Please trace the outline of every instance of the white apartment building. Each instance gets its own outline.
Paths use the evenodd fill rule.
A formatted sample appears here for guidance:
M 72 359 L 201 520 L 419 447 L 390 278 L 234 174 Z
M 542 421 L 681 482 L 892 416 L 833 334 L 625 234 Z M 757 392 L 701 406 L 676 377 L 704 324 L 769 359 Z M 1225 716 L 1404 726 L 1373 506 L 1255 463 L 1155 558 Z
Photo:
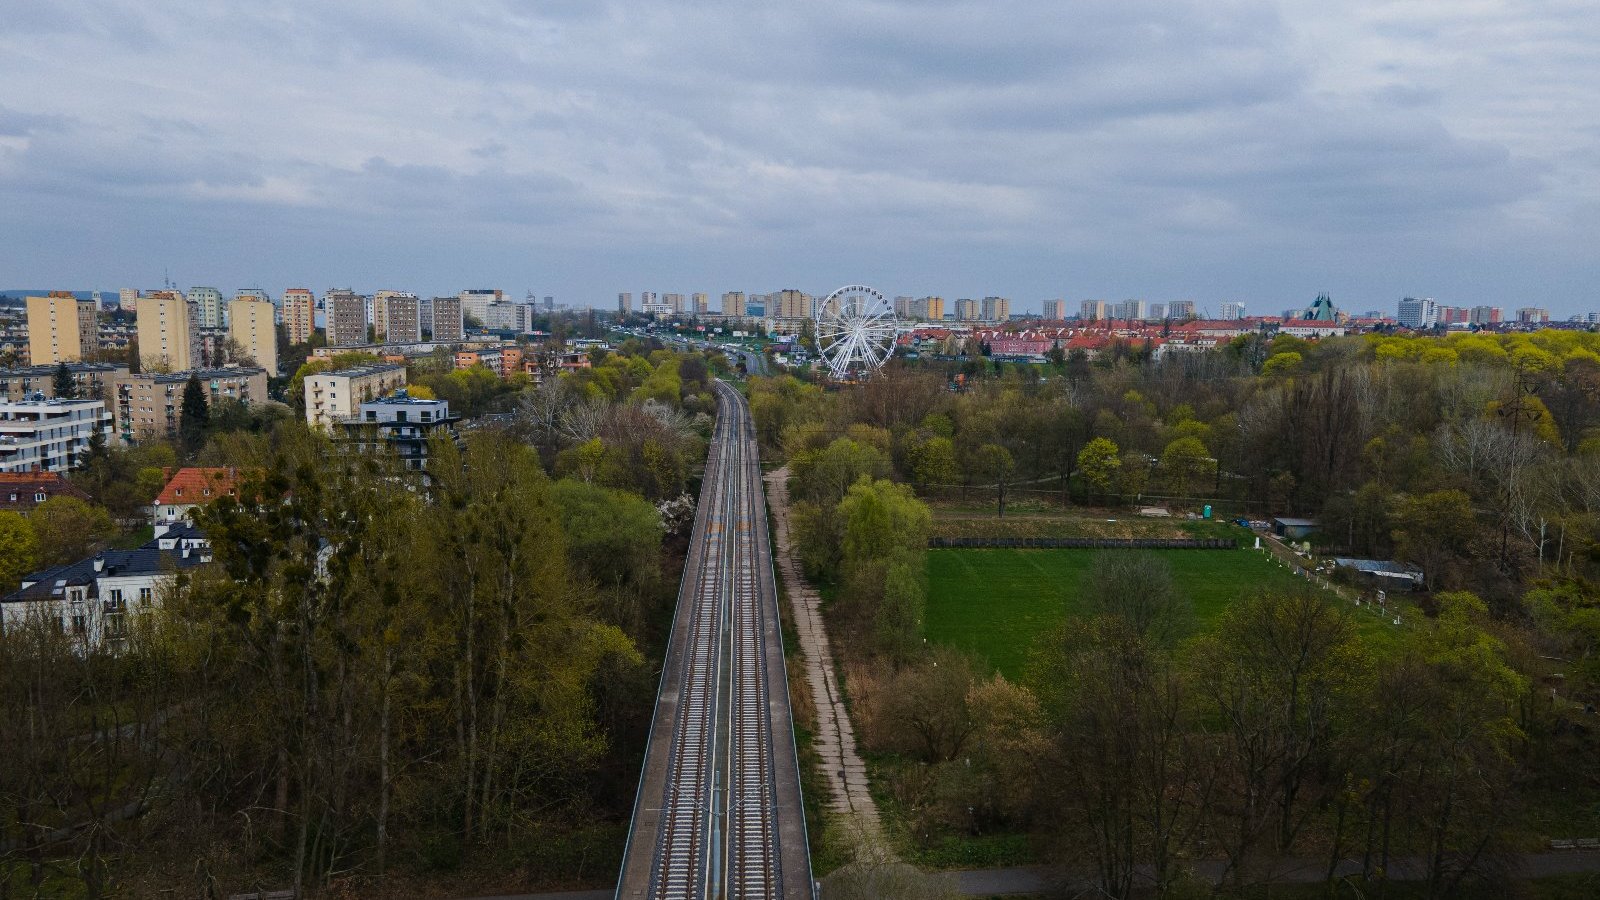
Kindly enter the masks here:
M 225 304 L 222 293 L 215 287 L 202 286 L 191 288 L 186 298 L 195 305 L 196 326 L 200 328 L 216 329 L 226 327 Z
M 1414 329 L 1430 328 L 1437 323 L 1438 305 L 1433 298 L 1415 298 L 1407 297 L 1399 301 L 1396 319 L 1400 325 Z
M 75 468 L 87 453 L 91 438 L 98 433 L 109 442 L 111 435 L 111 416 L 102 400 L 33 399 L 0 402 L 0 472 L 17 473 L 33 471 L 64 472 Z
M 497 289 L 467 289 L 460 292 L 459 296 L 462 314 L 475 320 L 480 323 L 485 323 L 486 308 L 490 303 L 505 301 L 504 291 Z
M 306 421 L 313 427 L 329 431 L 337 423 L 355 416 L 362 403 L 384 396 L 407 384 L 406 366 L 395 364 L 376 364 L 310 375 L 304 379 Z
M 1047 321 L 1061 321 L 1065 319 L 1066 315 L 1066 304 L 1064 300 L 1058 299 L 1053 300 L 1047 300 L 1043 302 L 1041 318 Z
M 982 320 L 992 322 L 1004 322 L 1010 319 L 1010 300 L 1007 298 L 990 296 L 982 299 L 979 310 Z
M 1225 302 L 1221 304 L 1219 319 L 1226 321 L 1234 321 L 1244 318 L 1246 314 L 1246 308 L 1245 304 L 1238 302 Z

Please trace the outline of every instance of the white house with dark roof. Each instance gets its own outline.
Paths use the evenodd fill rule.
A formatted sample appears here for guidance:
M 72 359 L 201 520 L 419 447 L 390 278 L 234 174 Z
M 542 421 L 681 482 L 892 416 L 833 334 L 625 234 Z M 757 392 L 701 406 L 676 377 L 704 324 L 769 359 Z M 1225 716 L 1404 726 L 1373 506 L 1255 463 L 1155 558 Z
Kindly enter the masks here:
M 104 552 L 88 559 L 32 573 L 24 578 L 19 589 L 0 598 L 0 632 L 10 631 L 36 621 L 78 637 L 85 650 L 108 648 L 116 650 L 128 632 L 128 614 L 156 608 L 181 573 L 211 562 L 209 543 L 190 526 L 158 527 L 155 539 L 134 550 Z

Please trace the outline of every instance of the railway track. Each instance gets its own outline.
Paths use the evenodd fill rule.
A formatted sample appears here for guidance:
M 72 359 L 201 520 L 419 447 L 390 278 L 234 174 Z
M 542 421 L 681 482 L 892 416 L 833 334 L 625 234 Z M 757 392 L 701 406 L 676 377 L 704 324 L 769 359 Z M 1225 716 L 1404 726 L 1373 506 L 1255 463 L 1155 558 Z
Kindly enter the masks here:
M 790 716 L 753 425 L 743 396 L 720 381 L 716 386 L 719 408 L 675 622 L 617 897 L 657 900 L 799 898 L 812 896 Z

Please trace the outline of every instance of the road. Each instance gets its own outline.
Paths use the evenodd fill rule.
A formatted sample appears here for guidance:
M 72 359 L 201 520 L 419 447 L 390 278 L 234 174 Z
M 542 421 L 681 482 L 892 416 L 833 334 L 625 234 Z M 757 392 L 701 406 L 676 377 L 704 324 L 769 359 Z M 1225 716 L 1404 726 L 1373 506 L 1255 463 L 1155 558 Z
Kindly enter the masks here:
M 765 511 L 753 425 L 746 401 L 740 393 L 719 380 L 716 389 L 719 410 L 664 668 L 616 897 L 620 900 L 708 898 L 794 900 L 812 897 L 812 884 Z

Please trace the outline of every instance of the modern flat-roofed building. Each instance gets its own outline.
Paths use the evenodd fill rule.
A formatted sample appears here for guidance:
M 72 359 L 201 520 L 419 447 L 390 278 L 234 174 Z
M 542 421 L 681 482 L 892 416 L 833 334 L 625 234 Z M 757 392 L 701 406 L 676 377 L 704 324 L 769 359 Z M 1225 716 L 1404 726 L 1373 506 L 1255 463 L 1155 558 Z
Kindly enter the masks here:
M 52 292 L 46 297 L 29 296 L 26 300 L 30 361 L 35 365 L 41 365 L 81 361 L 89 358 L 98 348 L 98 323 L 96 305 L 93 300 L 80 300 L 68 292 Z
M 692 310 L 695 316 L 705 316 L 709 311 L 708 293 L 700 292 L 696 292 L 691 295 Z
M 1061 321 L 1065 319 L 1065 313 L 1066 305 L 1064 300 L 1058 299 L 1043 301 L 1041 318 L 1048 321 Z
M 747 314 L 747 306 L 744 291 L 730 291 L 722 293 L 720 310 L 723 316 L 734 318 L 744 318 Z
M 280 373 L 278 360 L 277 329 L 275 319 L 275 308 L 271 302 L 253 298 L 239 297 L 230 302 L 228 315 L 230 336 L 257 365 L 265 369 L 269 376 L 277 378 Z
M 34 394 L 41 394 L 47 399 L 55 398 L 55 377 L 61 364 L 31 366 L 0 370 L 0 400 L 22 400 Z M 114 377 L 128 374 L 128 367 L 119 363 L 64 363 L 75 384 L 75 396 L 79 399 L 102 399 L 110 408 Z
M 1399 301 L 1396 318 L 1399 324 L 1406 327 L 1419 330 L 1431 327 L 1436 324 L 1438 304 L 1431 298 L 1415 298 L 1407 297 Z
M 1079 319 L 1087 321 L 1101 321 L 1108 318 L 1108 308 L 1109 304 L 1105 301 L 1095 300 L 1082 300 L 1080 304 Z
M 310 342 L 315 332 L 315 296 L 310 290 L 302 288 L 290 288 L 284 292 L 282 302 L 282 314 L 288 341 L 292 345 L 306 344 Z
M 313 374 L 304 379 L 306 421 L 313 427 L 329 430 L 336 424 L 355 415 L 360 404 L 386 395 L 407 384 L 406 366 L 397 364 L 376 364 Z
M 182 396 L 191 373 L 198 378 L 210 404 L 233 398 L 248 405 L 268 400 L 266 369 L 240 366 L 171 373 L 148 372 L 133 374 L 123 373 L 112 378 L 113 389 L 111 412 L 116 435 L 126 442 L 133 443 L 154 438 L 169 438 L 177 435 L 181 424 Z
M 971 298 L 957 298 L 954 304 L 954 315 L 956 320 L 960 322 L 974 322 L 979 320 L 980 314 L 980 308 L 978 302 Z
M 454 425 L 460 418 L 451 414 L 446 400 L 411 398 L 402 387 L 390 395 L 361 403 L 356 415 L 337 423 L 342 431 L 342 439 L 360 452 L 374 452 L 385 449 L 392 450 L 406 470 L 423 472 L 427 463 L 429 439 L 440 430 L 455 436 Z
M 1219 319 L 1225 321 L 1234 321 L 1244 318 L 1246 308 L 1245 304 L 1237 302 L 1225 302 L 1221 304 L 1221 310 Z
M 631 313 L 633 296 L 631 292 L 619 292 L 618 299 L 617 312 L 621 315 L 627 315 Z
M 1178 320 L 1195 318 L 1195 306 L 1194 301 L 1186 300 L 1168 301 L 1166 313 L 1168 318 Z
M 199 327 L 193 316 L 193 308 L 180 292 L 173 291 L 156 291 L 136 299 L 137 330 L 141 368 L 145 371 L 163 371 L 176 372 L 191 369 L 199 362 L 197 351 Z
M 458 296 L 461 311 L 464 317 L 470 317 L 481 325 L 485 322 L 486 308 L 490 303 L 505 301 L 504 291 L 499 289 L 467 289 L 460 292 Z
M 91 439 L 98 434 L 106 439 L 111 435 L 111 422 L 105 403 L 97 399 L 83 400 L 35 399 L 0 402 L 0 472 L 66 472 L 78 466 L 88 451 Z

